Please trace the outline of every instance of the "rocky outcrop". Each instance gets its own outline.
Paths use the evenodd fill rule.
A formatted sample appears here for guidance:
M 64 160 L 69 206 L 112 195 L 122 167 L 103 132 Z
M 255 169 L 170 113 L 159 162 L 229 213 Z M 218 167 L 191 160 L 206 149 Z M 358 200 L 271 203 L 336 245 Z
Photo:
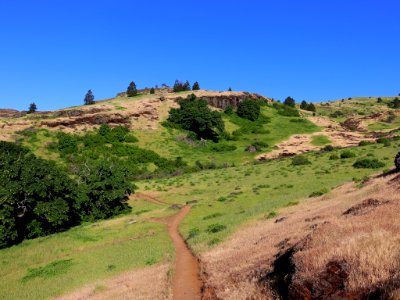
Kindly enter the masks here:
M 0 117 L 3 118 L 14 118 L 21 117 L 27 114 L 25 113 L 27 112 L 21 112 L 17 110 L 11 109 L 0 109 Z
M 269 100 L 266 98 L 257 94 L 245 92 L 241 92 L 243 93 L 223 93 L 220 95 L 217 94 L 208 96 L 208 95 L 201 96 L 201 98 L 205 99 L 208 103 L 210 105 L 217 108 L 224 109 L 229 106 L 233 108 L 237 108 L 240 102 L 247 99 L 252 100 L 259 100 L 268 102 Z
M 64 119 L 60 119 L 49 121 L 44 121 L 40 123 L 40 126 L 55 127 L 62 126 L 69 127 L 73 127 L 79 125 L 100 125 L 105 123 L 109 124 L 130 125 L 130 119 L 128 116 L 124 116 L 120 114 L 97 114 L 95 115 L 85 115 L 81 117 L 72 118 Z

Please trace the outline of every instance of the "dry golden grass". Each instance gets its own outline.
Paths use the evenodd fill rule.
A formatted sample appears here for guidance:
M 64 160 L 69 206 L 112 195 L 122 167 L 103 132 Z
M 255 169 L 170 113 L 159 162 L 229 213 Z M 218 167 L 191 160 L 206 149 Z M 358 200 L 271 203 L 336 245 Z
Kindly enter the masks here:
M 292 281 L 301 282 L 309 280 L 313 281 L 326 267 L 327 263 L 333 260 L 345 260 L 350 267 L 349 275 L 346 284 L 346 291 L 367 291 L 378 288 L 389 291 L 395 283 L 400 284 L 399 272 L 400 268 L 400 180 L 395 183 L 390 181 L 395 175 L 384 178 L 376 178 L 367 183 L 365 187 L 358 189 L 351 183 L 342 186 L 322 197 L 304 200 L 300 205 L 283 210 L 280 216 L 267 220 L 260 220 L 235 234 L 226 242 L 204 254 L 202 260 L 207 286 L 213 290 L 220 299 L 259 299 L 274 298 L 271 290 L 259 284 L 259 278 L 271 271 L 276 255 L 302 242 L 303 246 L 293 256 L 296 268 Z M 370 198 L 378 200 L 384 204 L 362 209 L 353 214 L 343 214 L 346 210 Z M 389 292 L 393 299 L 398 299 L 400 292 L 397 290 Z M 286 218 L 279 222 L 275 221 Z
M 118 300 L 122 299 L 149 300 L 147 299 L 161 300 L 172 299 L 172 292 L 170 286 L 170 270 L 171 266 L 167 264 L 158 265 L 149 267 L 140 270 L 132 271 L 122 274 L 114 278 L 97 282 L 84 287 L 72 293 L 56 298 L 59 300 L 81 300 L 85 299 L 98 300 L 104 300 L 109 299 Z

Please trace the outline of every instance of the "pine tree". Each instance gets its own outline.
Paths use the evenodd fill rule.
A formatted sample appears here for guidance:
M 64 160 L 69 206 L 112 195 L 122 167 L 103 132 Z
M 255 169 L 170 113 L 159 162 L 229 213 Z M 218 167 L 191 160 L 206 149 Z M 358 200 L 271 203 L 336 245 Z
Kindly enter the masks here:
M 36 104 L 34 102 L 30 104 L 28 111 L 28 113 L 32 113 L 36 112 L 37 108 Z
M 295 107 L 295 100 L 291 97 L 290 96 L 288 97 L 284 100 L 284 104 L 290 107 Z
M 300 108 L 304 110 L 308 109 L 307 108 L 307 102 L 304 100 L 303 100 L 300 105 Z
M 183 87 L 182 83 L 180 81 L 176 80 L 173 86 L 173 90 L 174 92 L 178 92 L 182 91 L 182 87 Z
M 232 90 L 231 86 L 230 88 L 229 86 L 228 91 L 231 92 Z
M 183 85 L 183 89 L 181 90 L 186 91 L 190 91 L 191 89 L 189 81 L 187 80 Z
M 132 81 L 129 85 L 127 89 L 127 92 L 126 93 L 128 97 L 132 97 L 136 96 L 138 92 L 137 91 L 136 84 Z
M 193 92 L 195 90 L 200 90 L 200 87 L 198 82 L 197 81 L 193 84 L 192 88 Z
M 150 90 L 150 94 L 155 94 L 155 89 L 152 87 Z
M 90 105 L 95 103 L 94 98 L 94 96 L 91 90 L 88 90 L 88 91 L 85 96 L 84 100 L 84 104 L 86 105 Z

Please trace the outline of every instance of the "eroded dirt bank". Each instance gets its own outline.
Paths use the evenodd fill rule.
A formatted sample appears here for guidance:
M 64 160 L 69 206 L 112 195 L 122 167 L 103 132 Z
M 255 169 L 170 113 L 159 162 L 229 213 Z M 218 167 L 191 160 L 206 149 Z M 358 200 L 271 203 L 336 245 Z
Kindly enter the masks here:
M 325 196 L 305 200 L 297 206 L 282 210 L 279 216 L 272 219 L 265 218 L 236 233 L 227 241 L 202 255 L 202 267 L 208 275 L 205 285 L 213 290 L 218 298 L 225 299 L 400 299 L 400 175 L 395 174 L 382 178 L 376 178 L 367 183 L 363 188 L 357 188 L 353 182 L 339 187 Z

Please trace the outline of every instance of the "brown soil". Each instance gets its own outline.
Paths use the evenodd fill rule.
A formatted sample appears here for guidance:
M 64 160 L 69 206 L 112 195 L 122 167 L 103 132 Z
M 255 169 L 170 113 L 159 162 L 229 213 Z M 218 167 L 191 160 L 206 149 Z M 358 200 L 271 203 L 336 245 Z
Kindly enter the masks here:
M 201 299 L 201 290 L 202 284 L 199 275 L 199 262 L 188 247 L 178 230 L 178 225 L 190 211 L 191 207 L 187 205 L 181 208 L 181 210 L 176 214 L 170 217 L 169 217 L 159 221 L 168 225 L 168 231 L 175 247 L 175 254 L 176 258 L 175 265 L 175 271 L 172 282 L 173 300 L 185 300 L 190 299 L 192 300 Z
M 373 136 L 369 136 L 362 132 L 352 131 L 329 119 L 329 118 L 319 116 L 317 117 L 308 117 L 309 120 L 318 126 L 322 128 L 322 131 L 310 134 L 293 135 L 287 140 L 276 145 L 274 150 L 270 152 L 261 154 L 256 157 L 257 160 L 265 160 L 305 153 L 311 151 L 319 150 L 321 147 L 311 144 L 313 136 L 325 135 L 331 142 L 330 144 L 333 146 L 342 148 L 356 146 L 362 141 L 366 140 L 371 141 L 376 138 Z

